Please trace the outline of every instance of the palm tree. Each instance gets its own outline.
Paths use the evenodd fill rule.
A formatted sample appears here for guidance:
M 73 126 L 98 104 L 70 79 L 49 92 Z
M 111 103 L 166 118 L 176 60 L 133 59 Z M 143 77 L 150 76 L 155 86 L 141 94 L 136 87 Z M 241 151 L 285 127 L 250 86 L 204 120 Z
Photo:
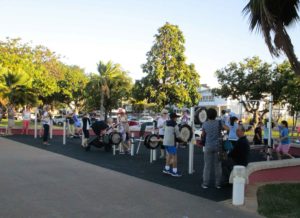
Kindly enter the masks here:
M 111 61 L 109 61 L 105 64 L 104 62 L 100 61 L 98 65 L 98 71 L 100 75 L 100 88 L 101 92 L 100 105 L 100 109 L 102 114 L 104 112 L 104 114 L 103 114 L 106 119 L 107 113 L 107 112 L 104 106 L 104 98 L 109 98 L 110 94 L 109 84 L 108 86 L 108 84 L 110 79 L 115 77 L 118 76 L 121 71 L 121 68 L 119 64 L 115 64 Z
M 288 58 L 291 65 L 296 74 L 300 77 L 300 63 L 297 58 L 294 51 L 293 45 L 289 36 L 285 28 L 288 27 L 299 20 L 298 9 L 299 4 L 299 0 L 250 0 L 248 4 L 244 7 L 243 12 L 245 15 L 249 15 L 250 29 L 252 31 L 255 29 L 263 34 L 266 43 L 272 56 L 278 57 L 282 51 L 283 51 Z
M 9 71 L 8 71 L 2 75 L 0 79 L 0 90 L 1 96 L 0 96 L 3 102 L 6 102 L 10 104 L 19 105 L 34 104 L 37 102 L 37 98 L 33 89 L 30 88 L 29 85 L 30 80 L 27 75 L 19 73 L 13 73 Z

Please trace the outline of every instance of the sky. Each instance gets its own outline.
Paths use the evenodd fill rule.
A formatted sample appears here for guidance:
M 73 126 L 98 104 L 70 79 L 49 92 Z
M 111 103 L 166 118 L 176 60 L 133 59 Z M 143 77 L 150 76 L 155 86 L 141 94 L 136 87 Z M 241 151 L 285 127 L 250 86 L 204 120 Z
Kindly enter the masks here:
M 106 62 L 110 60 L 121 65 L 124 70 L 134 79 L 141 79 L 144 75 L 140 66 L 146 62 L 146 54 L 151 48 L 154 42 L 154 36 L 163 25 L 167 22 L 178 26 L 185 38 L 185 43 L 187 63 L 194 63 L 200 76 L 200 83 L 209 85 L 213 87 L 217 86 L 217 80 L 214 74 L 216 70 L 223 68 L 231 62 L 238 62 L 248 57 L 259 56 L 263 61 L 281 63 L 285 57 L 277 59 L 272 58 L 260 34 L 249 31 L 248 19 L 241 13 L 248 0 L 243 0 L 136 0 L 16 0 L 0 0 L 0 39 L 4 41 L 6 37 L 15 38 L 20 37 L 23 42 L 30 42 L 34 45 L 43 45 L 62 56 L 62 61 L 67 64 L 80 66 L 86 73 L 97 72 L 97 64 L 100 60 Z M 288 30 L 294 46 L 295 52 L 300 57 L 300 24 L 298 23 Z

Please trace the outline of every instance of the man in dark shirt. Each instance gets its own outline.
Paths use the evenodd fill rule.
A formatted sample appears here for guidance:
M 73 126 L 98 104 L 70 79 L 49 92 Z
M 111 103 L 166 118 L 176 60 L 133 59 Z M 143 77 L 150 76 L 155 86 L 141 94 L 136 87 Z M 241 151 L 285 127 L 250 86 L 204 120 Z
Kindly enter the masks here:
M 246 136 L 245 135 L 245 128 L 241 125 L 240 124 L 237 130 L 237 135 L 239 139 L 238 140 L 232 151 L 229 153 L 229 157 L 231 157 L 234 165 L 240 165 L 247 166 L 248 164 L 248 159 L 250 151 L 250 146 Z

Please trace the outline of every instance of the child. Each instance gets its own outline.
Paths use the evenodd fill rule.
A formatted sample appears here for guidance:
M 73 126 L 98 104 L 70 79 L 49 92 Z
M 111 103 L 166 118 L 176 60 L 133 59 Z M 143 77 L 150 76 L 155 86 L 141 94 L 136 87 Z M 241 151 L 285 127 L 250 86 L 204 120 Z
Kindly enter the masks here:
M 164 134 L 163 144 L 165 148 L 166 152 L 166 164 L 163 170 L 163 173 L 168 174 L 175 177 L 181 177 L 182 175 L 178 172 L 177 165 L 177 155 L 176 138 L 179 138 L 180 132 L 179 133 L 179 128 L 176 121 L 179 116 L 176 113 L 172 112 L 171 114 L 170 112 L 170 120 L 167 120 L 166 122 Z
M 282 126 L 279 126 L 279 128 L 280 136 L 279 141 L 280 139 L 279 144 L 276 149 L 277 154 L 278 158 L 278 159 L 282 159 L 282 155 L 285 155 L 291 158 L 295 158 L 293 156 L 288 153 L 289 152 L 290 144 L 289 133 L 288 129 L 288 125 L 287 121 L 283 120 L 284 121 L 281 121 Z
M 168 111 L 165 109 L 164 108 L 161 112 L 161 115 L 157 122 L 157 126 L 159 130 L 159 138 L 163 140 L 164 136 L 164 130 L 165 124 L 168 118 Z M 162 143 L 161 146 L 160 153 L 160 157 L 161 159 L 165 157 L 165 148 Z

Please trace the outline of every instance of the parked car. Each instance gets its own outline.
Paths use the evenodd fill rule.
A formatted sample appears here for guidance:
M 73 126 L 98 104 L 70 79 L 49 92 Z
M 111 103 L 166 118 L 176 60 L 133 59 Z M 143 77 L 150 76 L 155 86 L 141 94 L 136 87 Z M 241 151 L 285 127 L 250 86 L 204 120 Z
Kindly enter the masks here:
M 61 115 L 55 115 L 52 120 L 53 120 L 53 123 L 54 125 L 63 126 L 63 122 L 65 121 L 65 117 Z
M 150 116 L 144 116 L 139 119 L 139 124 L 145 123 L 148 122 L 146 123 L 151 122 L 152 122 L 155 120 Z

